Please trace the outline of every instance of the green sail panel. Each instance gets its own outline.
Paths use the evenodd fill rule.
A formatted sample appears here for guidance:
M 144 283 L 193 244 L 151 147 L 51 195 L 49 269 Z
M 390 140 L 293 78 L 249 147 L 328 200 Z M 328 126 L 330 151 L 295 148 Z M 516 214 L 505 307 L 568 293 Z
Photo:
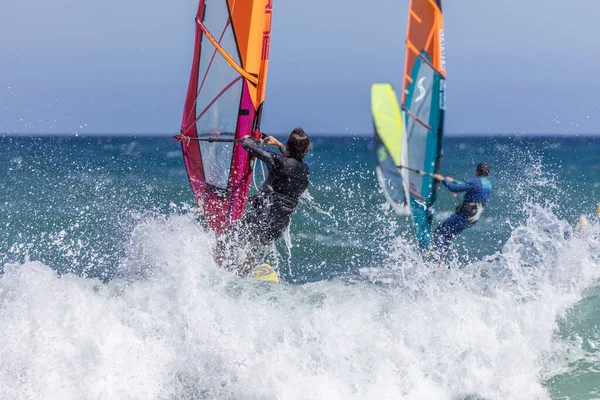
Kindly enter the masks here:
M 374 84 L 371 89 L 371 100 L 375 137 L 376 170 L 378 181 L 388 202 L 392 205 L 397 214 L 407 216 L 410 212 L 406 170 L 401 169 L 397 167 L 406 163 L 406 138 L 404 134 L 404 116 L 400 109 L 396 94 L 390 84 Z

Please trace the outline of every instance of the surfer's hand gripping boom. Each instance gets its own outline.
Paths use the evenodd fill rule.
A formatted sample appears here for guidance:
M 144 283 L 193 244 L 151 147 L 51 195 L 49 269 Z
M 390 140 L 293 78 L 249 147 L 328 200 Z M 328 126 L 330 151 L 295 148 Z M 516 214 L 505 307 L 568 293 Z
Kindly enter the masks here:
M 265 136 L 264 139 L 264 144 L 268 146 L 282 147 L 283 145 L 279 140 L 272 136 Z
M 409 167 L 400 165 L 398 165 L 397 168 L 401 169 L 405 169 L 412 172 L 417 173 L 417 174 L 426 176 L 431 177 L 437 180 L 442 180 L 445 178 L 444 177 L 438 174 L 434 174 L 423 171 Z M 438 176 L 442 178 L 441 179 L 437 179 Z
M 443 175 L 439 174 L 434 174 L 428 173 L 424 171 L 419 170 L 404 166 L 398 165 L 397 167 L 400 169 L 406 169 L 421 175 L 428 176 L 436 180 L 437 181 L 442 181 L 446 179 L 450 182 L 454 182 L 454 179 L 451 177 L 444 177 Z M 460 202 L 460 200 L 457 194 L 452 192 L 449 193 L 456 199 L 454 200 L 456 200 Z
M 449 177 L 444 177 L 443 175 L 439 174 L 433 174 L 432 177 L 438 181 L 449 180 L 447 181 L 451 182 L 451 183 L 455 181 L 454 178 L 447 176 Z
M 260 136 L 260 142 L 265 145 L 270 146 L 282 147 L 283 146 L 281 142 L 279 140 L 272 136 L 267 135 L 257 130 L 255 130 L 255 136 L 261 135 Z M 240 140 L 243 140 L 247 138 L 251 138 L 251 136 L 250 135 L 246 135 Z
M 434 174 L 419 170 L 404 166 L 399 165 L 397 168 L 402 169 L 406 169 L 421 175 L 428 176 L 438 181 L 442 181 L 446 179 L 450 182 L 455 182 L 454 178 L 447 176 L 449 177 L 444 177 L 443 175 L 439 174 Z
M 257 130 L 255 130 L 255 136 L 256 136 L 260 135 L 261 139 L 260 138 L 259 143 L 262 145 L 270 146 L 274 146 L 278 148 L 282 154 L 286 154 L 286 150 L 284 145 L 277 139 L 273 136 L 267 135 Z M 242 140 L 252 137 L 249 135 L 247 135 L 242 138 Z

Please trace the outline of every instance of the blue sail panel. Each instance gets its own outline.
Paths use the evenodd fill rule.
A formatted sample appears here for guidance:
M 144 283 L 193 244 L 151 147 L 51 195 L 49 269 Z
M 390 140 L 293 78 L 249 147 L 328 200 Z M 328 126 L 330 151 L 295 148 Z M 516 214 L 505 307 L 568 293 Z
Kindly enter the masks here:
M 411 75 L 411 82 L 406 91 L 406 102 L 403 106 L 406 116 L 406 132 L 408 159 L 409 168 L 430 174 L 439 173 L 442 146 L 443 128 L 444 90 L 445 86 L 442 74 L 433 67 L 426 53 L 422 51 L 420 55 L 415 61 Z M 428 245 L 431 233 L 432 213 L 431 208 L 435 202 L 438 184 L 430 176 L 409 171 L 408 176 L 408 182 L 413 219 L 416 226 L 418 242 L 424 247 Z

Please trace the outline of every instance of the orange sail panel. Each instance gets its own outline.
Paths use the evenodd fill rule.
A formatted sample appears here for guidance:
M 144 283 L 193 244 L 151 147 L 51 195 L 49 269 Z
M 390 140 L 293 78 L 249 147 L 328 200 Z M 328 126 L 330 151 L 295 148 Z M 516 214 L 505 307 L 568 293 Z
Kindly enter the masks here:
M 272 0 L 200 0 L 195 20 L 196 30 L 192 68 L 182 121 L 181 133 L 191 139 L 201 139 L 182 142 L 183 157 L 191 186 L 209 227 L 220 234 L 242 217 L 246 205 L 251 178 L 251 157 L 241 146 L 240 139 L 246 135 L 258 136 L 267 78 L 272 10 Z
M 415 62 L 422 50 L 426 53 L 434 68 L 445 78 L 446 72 L 444 22 L 441 7 L 441 0 L 411 0 L 410 2 L 406 42 L 406 50 L 402 104 L 406 102 L 406 91 L 412 81 L 410 74 L 413 70 Z

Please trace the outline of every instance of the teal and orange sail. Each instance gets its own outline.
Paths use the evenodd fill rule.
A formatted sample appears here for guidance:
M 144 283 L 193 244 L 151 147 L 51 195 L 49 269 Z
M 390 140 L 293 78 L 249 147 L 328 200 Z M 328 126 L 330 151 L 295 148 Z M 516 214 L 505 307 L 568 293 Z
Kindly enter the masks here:
M 372 89 L 372 108 L 375 127 L 375 139 L 378 177 L 387 199 L 400 214 L 409 209 L 415 223 L 417 239 L 422 246 L 427 246 L 430 238 L 432 218 L 432 207 L 436 199 L 437 185 L 429 175 L 439 172 L 442 153 L 443 126 L 445 105 L 445 52 L 444 23 L 440 0 L 410 0 L 406 42 L 406 52 L 401 107 L 399 111 L 395 94 L 389 84 L 375 84 Z
M 446 70 L 444 24 L 440 0 L 411 0 L 408 21 L 402 107 L 406 115 L 406 138 L 408 150 L 408 188 L 412 213 L 417 231 L 417 239 L 424 248 L 429 244 L 432 220 L 432 207 L 436 200 L 438 184 L 428 174 L 439 173 L 442 154 L 445 101 L 445 82 Z M 425 173 L 417 173 L 412 170 L 418 170 Z
M 210 229 L 222 233 L 243 216 L 246 205 L 252 175 L 251 158 L 241 147 L 240 139 L 248 134 L 258 139 L 267 78 L 273 0 L 200 0 L 195 22 L 196 30 L 192 68 L 184 109 L 181 132 L 188 140 L 182 140 L 183 156 L 190 183 Z

